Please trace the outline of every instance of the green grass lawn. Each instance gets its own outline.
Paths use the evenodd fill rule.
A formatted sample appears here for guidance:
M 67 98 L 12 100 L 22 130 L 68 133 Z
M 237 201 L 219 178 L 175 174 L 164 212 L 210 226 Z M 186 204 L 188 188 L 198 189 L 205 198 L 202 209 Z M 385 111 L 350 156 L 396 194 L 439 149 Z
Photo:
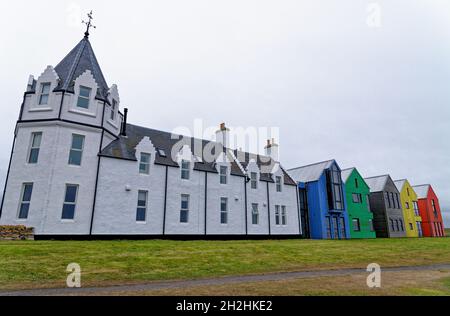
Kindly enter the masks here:
M 106 285 L 173 279 L 191 279 L 209 277 L 270 272 L 355 267 L 363 268 L 373 261 L 383 266 L 419 265 L 438 263 L 450 263 L 450 238 L 432 238 L 412 239 L 385 239 L 334 241 L 298 240 L 242 241 L 163 241 L 159 240 L 135 241 L 30 241 L 0 242 L 0 289 L 16 289 L 42 287 L 64 287 L 67 274 L 65 270 L 68 264 L 74 262 L 81 265 L 83 286 Z

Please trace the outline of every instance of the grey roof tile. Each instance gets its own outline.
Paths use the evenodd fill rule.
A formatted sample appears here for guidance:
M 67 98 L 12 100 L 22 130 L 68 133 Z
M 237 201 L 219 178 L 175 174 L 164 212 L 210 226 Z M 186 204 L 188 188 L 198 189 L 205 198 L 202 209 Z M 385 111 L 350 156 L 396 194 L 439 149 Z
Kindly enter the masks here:
M 322 175 L 323 171 L 331 167 L 331 165 L 336 161 L 332 160 L 331 160 L 321 162 L 288 170 L 288 174 L 297 182 L 305 182 L 303 183 L 317 181 L 320 177 Z
M 429 184 L 424 184 L 426 185 L 418 185 L 412 186 L 417 195 L 418 198 L 422 199 L 427 197 L 430 186 Z
M 370 189 L 370 192 L 379 192 L 383 191 L 390 176 L 388 175 L 381 175 L 383 176 L 378 176 L 366 178 L 364 179 Z

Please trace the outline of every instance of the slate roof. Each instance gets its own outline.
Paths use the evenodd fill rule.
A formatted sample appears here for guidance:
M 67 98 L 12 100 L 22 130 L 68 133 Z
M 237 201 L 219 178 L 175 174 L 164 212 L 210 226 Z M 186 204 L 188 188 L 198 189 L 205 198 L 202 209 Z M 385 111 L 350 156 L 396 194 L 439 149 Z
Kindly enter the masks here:
M 100 154 L 100 156 L 136 161 L 135 149 L 144 137 L 149 137 L 157 152 L 155 159 L 155 163 L 157 164 L 175 167 L 179 167 L 176 161 L 172 160 L 171 153 L 174 146 L 183 138 L 195 156 L 201 158 L 202 154 L 194 151 L 201 149 L 201 152 L 208 145 L 218 145 L 218 143 L 185 136 L 177 135 L 171 133 L 143 127 L 131 124 L 127 124 L 127 136 L 120 135 L 118 139 L 109 144 Z M 268 157 L 254 154 L 227 149 L 227 155 L 231 162 L 231 175 L 245 176 L 239 165 L 245 169 L 252 158 L 256 161 L 260 169 L 264 166 L 268 166 L 271 170 L 275 162 Z M 200 160 L 194 163 L 195 170 L 217 173 L 214 162 L 209 162 Z M 282 168 L 284 175 L 284 183 L 288 185 L 296 185 L 289 175 Z M 266 173 L 260 173 L 260 181 L 274 182 L 271 175 Z M 215 159 L 220 155 L 221 151 L 212 153 Z M 166 157 L 161 156 L 158 150 L 164 150 Z M 240 157 L 242 161 L 238 160 Z
M 379 192 L 384 191 L 385 186 L 389 177 L 389 175 L 381 175 L 383 176 L 378 176 L 366 178 L 364 179 L 370 189 L 370 192 Z
M 418 199 L 427 198 L 428 193 L 430 186 L 429 184 L 424 184 L 426 185 L 420 185 L 412 186 L 417 195 Z
M 341 177 L 344 183 L 346 182 L 348 178 L 355 168 L 353 167 L 351 168 L 349 168 L 341 170 Z
M 406 179 L 402 179 L 400 180 L 395 180 L 394 183 L 396 186 L 399 192 L 401 192 L 404 185 L 406 181 Z
M 61 80 L 56 90 L 63 90 L 71 92 L 74 92 L 74 86 L 75 80 L 87 70 L 90 70 L 98 86 L 97 94 L 96 97 L 105 101 L 108 93 L 109 89 L 91 45 L 88 38 L 84 37 L 64 58 L 55 68 L 55 70 Z
M 295 181 L 304 183 L 309 182 L 317 181 L 320 177 L 322 175 L 323 171 L 331 167 L 335 160 L 329 160 L 327 161 L 321 162 L 288 170 L 288 173 Z

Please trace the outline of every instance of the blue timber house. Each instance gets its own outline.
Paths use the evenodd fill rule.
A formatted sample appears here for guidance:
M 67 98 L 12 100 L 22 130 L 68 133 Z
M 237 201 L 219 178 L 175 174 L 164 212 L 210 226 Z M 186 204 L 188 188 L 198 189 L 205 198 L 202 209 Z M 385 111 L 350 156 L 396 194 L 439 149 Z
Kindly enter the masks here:
M 299 199 L 302 221 L 302 229 L 304 238 L 321 239 L 350 239 L 350 234 L 347 209 L 346 210 L 345 189 L 341 174 L 341 169 L 335 160 L 330 160 L 288 170 L 289 175 L 298 183 Z

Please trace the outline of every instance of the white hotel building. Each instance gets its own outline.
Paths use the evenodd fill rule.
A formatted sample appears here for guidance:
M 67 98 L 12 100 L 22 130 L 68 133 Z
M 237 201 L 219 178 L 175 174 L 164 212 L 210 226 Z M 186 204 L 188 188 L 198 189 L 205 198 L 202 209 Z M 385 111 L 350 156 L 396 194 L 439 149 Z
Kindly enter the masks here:
M 297 185 L 278 163 L 278 145 L 268 142 L 265 156 L 246 153 L 229 148 L 229 132 L 223 123 L 217 134 L 216 142 L 185 137 L 126 123 L 126 109 L 122 115 L 117 85 L 108 86 L 93 51 L 87 34 L 73 50 L 54 68 L 50 66 L 35 80 L 31 75 L 24 97 L 14 134 L 14 140 L 0 212 L 0 225 L 22 225 L 33 227 L 37 238 L 102 238 L 106 237 L 193 238 L 231 238 L 235 236 L 245 238 L 259 236 L 301 236 Z

